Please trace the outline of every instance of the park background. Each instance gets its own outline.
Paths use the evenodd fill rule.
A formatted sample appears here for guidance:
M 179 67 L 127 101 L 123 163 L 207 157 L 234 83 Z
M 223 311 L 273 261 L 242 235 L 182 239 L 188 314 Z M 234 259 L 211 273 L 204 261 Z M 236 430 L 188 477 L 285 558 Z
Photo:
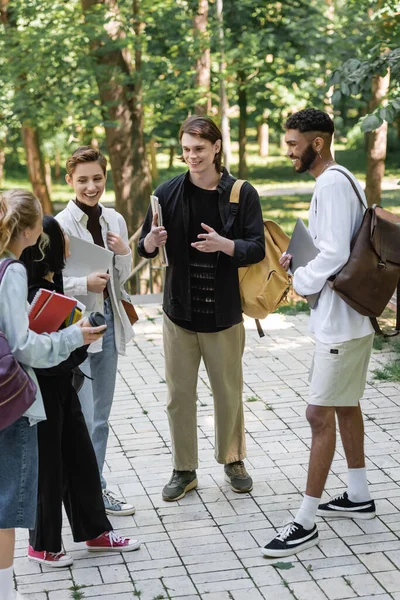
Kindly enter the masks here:
M 179 159 L 178 133 L 180 124 L 190 114 L 207 114 L 216 120 L 223 132 L 225 166 L 236 176 L 249 179 L 260 192 L 264 216 L 278 221 L 289 234 L 298 215 L 306 219 L 313 181 L 309 174 L 297 175 L 286 157 L 283 139 L 285 119 L 293 112 L 311 106 L 329 111 L 335 123 L 335 157 L 365 183 L 369 204 L 381 202 L 388 209 L 400 211 L 400 56 L 400 2 L 395 0 L 287 0 L 283 2 L 263 0 L 31 0 L 0 0 L 0 188 L 25 187 L 34 191 L 46 213 L 58 212 L 72 195 L 65 181 L 65 159 L 78 145 L 93 144 L 108 156 L 110 169 L 105 199 L 125 216 L 132 237 L 141 225 L 152 192 L 158 183 L 185 170 Z M 146 292 L 149 274 L 146 265 L 132 279 L 133 288 Z M 140 262 L 135 254 L 134 266 Z
M 400 25 L 399 0 L 105 0 L 0 0 L 0 189 L 23 187 L 34 191 L 47 213 L 57 213 L 72 195 L 64 180 L 66 159 L 77 146 L 91 143 L 107 155 L 110 167 L 105 202 L 115 206 L 127 220 L 133 245 L 152 191 L 162 181 L 183 171 L 177 139 L 180 124 L 190 114 L 208 114 L 218 122 L 224 134 L 225 162 L 235 176 L 248 178 L 260 192 L 264 216 L 278 221 L 289 234 L 298 215 L 306 219 L 314 181 L 308 174 L 295 174 L 282 140 L 285 119 L 293 112 L 311 105 L 329 112 L 336 122 L 335 157 L 365 184 L 369 203 L 379 202 L 400 215 Z M 137 337 L 120 365 L 107 463 L 111 485 L 137 506 L 136 515 L 113 523 L 120 533 L 142 538 L 143 549 L 128 556 L 88 557 L 84 548 L 73 543 L 68 527 L 63 531 L 66 550 L 76 559 L 74 568 L 53 572 L 26 560 L 27 532 L 18 532 L 16 578 L 18 589 L 35 600 L 121 599 L 250 600 L 342 600 L 355 597 L 365 600 L 400 600 L 400 546 L 399 523 L 400 472 L 399 415 L 400 341 L 376 338 L 368 389 L 364 403 L 370 485 L 380 513 L 374 522 L 321 524 L 322 547 L 274 565 L 259 556 L 259 549 L 299 502 L 308 463 L 309 431 L 305 426 L 304 411 L 312 346 L 307 330 L 306 303 L 291 301 L 270 317 L 266 338 L 257 338 L 253 323 L 247 322 L 244 401 L 252 473 L 258 482 L 252 497 L 238 499 L 223 487 L 222 474 L 213 457 L 212 395 L 203 370 L 199 398 L 202 468 L 201 490 L 172 507 L 160 504 L 160 484 L 170 471 L 161 334 L 162 311 L 158 303 L 138 307 L 140 319 L 135 328 Z M 332 496 L 342 490 L 345 465 L 340 448 L 326 493 Z M 135 282 L 138 291 L 150 290 L 152 267 L 145 265 Z M 154 269 L 154 281 L 159 284 L 161 270 Z

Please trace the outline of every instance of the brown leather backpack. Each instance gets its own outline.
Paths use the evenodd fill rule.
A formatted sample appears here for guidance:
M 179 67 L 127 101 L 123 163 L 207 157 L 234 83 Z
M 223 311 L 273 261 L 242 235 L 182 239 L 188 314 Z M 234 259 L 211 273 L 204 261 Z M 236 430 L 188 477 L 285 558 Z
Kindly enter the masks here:
M 388 304 L 397 288 L 397 310 L 395 331 L 392 335 L 400 334 L 400 217 L 393 214 L 376 205 L 365 210 L 364 217 L 359 229 L 351 243 L 351 251 L 349 259 L 339 272 L 328 280 L 329 284 L 340 297 L 355 310 L 362 315 L 370 317 L 373 327 L 378 334 L 383 334 L 375 318 L 380 316 Z M 348 174 L 340 169 L 332 169 L 342 173 L 350 182 L 360 202 L 365 207 L 356 185 Z

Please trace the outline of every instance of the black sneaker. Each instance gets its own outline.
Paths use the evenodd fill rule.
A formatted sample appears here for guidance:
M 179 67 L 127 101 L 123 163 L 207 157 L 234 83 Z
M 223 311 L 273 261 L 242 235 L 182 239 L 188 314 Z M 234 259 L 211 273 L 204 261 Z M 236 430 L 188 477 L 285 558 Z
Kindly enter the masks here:
M 243 461 L 238 461 L 224 465 L 225 479 L 230 484 L 233 491 L 237 493 L 243 493 L 250 492 L 253 488 L 253 482 L 251 477 L 247 472 L 245 467 Z
M 305 530 L 302 525 L 295 522 L 291 522 L 286 525 L 272 541 L 264 547 L 262 549 L 262 554 L 267 557 L 283 557 L 292 555 L 318 544 L 319 542 L 318 530 L 316 525 L 310 530 Z
M 163 488 L 162 495 L 163 500 L 168 501 L 176 501 L 184 497 L 187 492 L 195 488 L 198 484 L 196 476 L 196 471 L 178 471 L 174 469 L 171 478 L 167 485 Z
M 324 504 L 320 504 L 316 514 L 323 517 L 334 517 L 360 519 L 373 519 L 376 515 L 375 503 L 372 499 L 364 502 L 356 503 L 349 500 L 347 492 L 344 492 L 342 495 L 335 498 Z

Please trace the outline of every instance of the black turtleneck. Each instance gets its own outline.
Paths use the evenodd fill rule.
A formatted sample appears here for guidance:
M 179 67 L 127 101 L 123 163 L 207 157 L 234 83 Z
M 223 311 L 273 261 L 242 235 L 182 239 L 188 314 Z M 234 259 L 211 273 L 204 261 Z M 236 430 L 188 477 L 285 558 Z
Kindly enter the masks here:
M 104 247 L 104 242 L 103 240 L 100 222 L 100 217 L 102 213 L 101 207 L 97 204 L 94 206 L 90 206 L 83 203 L 75 199 L 76 205 L 88 216 L 87 229 L 91 234 L 93 238 L 95 244 Z

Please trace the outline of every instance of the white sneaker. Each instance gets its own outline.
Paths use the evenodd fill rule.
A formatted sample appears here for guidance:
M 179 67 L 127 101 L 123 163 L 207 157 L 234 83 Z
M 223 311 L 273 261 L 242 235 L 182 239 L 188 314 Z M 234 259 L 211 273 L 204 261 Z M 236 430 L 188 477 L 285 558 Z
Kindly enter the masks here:
M 132 505 L 127 503 L 122 500 L 117 498 L 110 490 L 105 489 L 102 491 L 106 514 L 114 516 L 127 516 L 135 514 L 135 507 Z

